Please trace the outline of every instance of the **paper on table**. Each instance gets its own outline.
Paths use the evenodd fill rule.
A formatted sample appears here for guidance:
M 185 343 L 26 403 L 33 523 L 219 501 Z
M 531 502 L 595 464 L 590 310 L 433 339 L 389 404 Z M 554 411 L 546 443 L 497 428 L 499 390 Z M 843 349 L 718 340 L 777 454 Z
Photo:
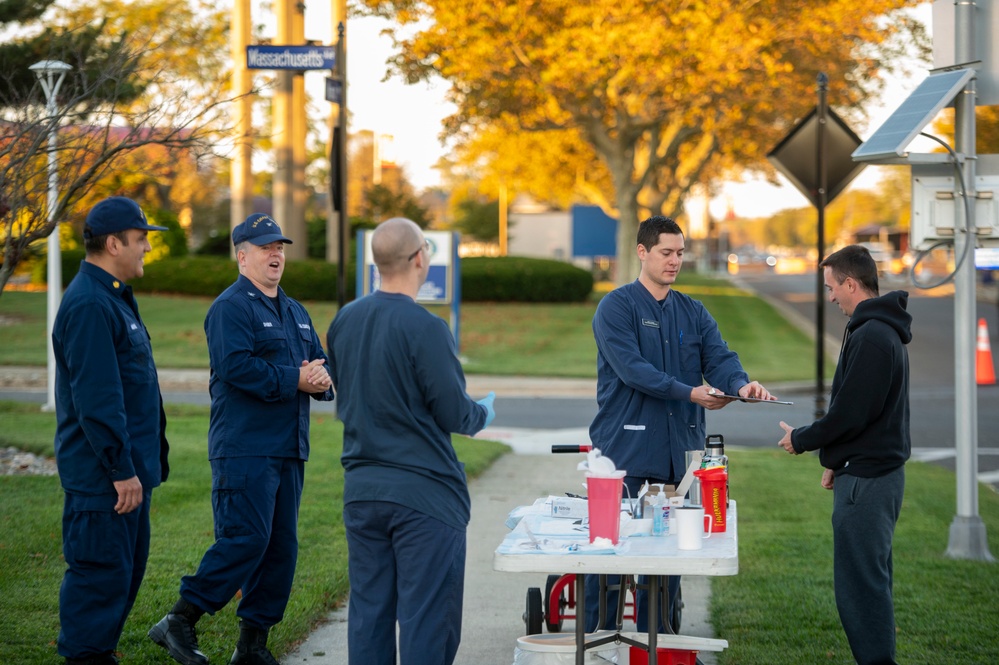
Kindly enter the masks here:
M 596 543 L 592 544 L 587 541 L 575 541 L 558 538 L 536 538 L 534 542 L 528 538 L 518 539 L 512 539 L 508 538 L 502 542 L 496 551 L 501 554 L 572 554 L 603 555 L 624 554 L 630 549 L 627 540 L 622 541 L 617 545 L 604 545 Z

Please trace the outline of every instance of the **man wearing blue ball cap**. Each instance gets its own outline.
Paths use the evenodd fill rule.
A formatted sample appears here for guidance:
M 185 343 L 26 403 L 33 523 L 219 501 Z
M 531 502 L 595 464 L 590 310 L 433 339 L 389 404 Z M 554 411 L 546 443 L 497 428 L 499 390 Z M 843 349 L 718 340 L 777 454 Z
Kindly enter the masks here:
M 126 197 L 111 197 L 96 204 L 87 216 L 84 231 L 86 258 L 64 294 L 54 323 L 52 341 L 56 365 L 55 397 L 57 421 L 55 448 L 60 480 L 64 491 L 63 552 L 67 567 L 60 590 L 60 631 L 56 648 L 69 665 L 115 665 L 115 650 L 144 575 L 150 544 L 149 516 L 152 490 L 168 477 L 166 421 L 148 333 L 127 280 L 143 276 L 143 257 L 150 249 L 147 232 L 168 229 L 149 224 L 140 206 Z
M 234 665 L 278 665 L 266 646 L 269 629 L 282 620 L 290 594 L 298 553 L 297 523 L 304 478 L 304 464 L 309 455 L 310 399 L 333 400 L 333 391 L 325 354 L 307 311 L 278 286 L 285 266 L 284 245 L 292 242 L 270 216 L 256 212 L 232 230 L 240 276 L 212 305 L 204 322 L 209 352 L 211 408 L 208 451 L 211 466 L 215 542 L 205 554 L 196 573 L 181 579 L 180 598 L 169 613 L 149 631 L 149 637 L 183 665 L 207 665 L 209 659 L 200 651 L 194 626 L 205 612 L 214 614 L 242 591 L 236 613 L 240 620 L 240 635 L 230 663 Z

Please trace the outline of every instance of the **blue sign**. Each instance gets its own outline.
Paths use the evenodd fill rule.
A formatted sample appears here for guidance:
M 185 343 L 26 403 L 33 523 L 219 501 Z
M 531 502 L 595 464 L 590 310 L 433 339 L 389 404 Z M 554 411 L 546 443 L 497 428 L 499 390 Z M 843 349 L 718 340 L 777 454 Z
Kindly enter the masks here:
M 445 231 L 425 231 L 424 236 L 430 247 L 427 256 L 429 263 L 427 279 L 421 286 L 417 294 L 417 302 L 427 305 L 451 305 L 450 324 L 457 348 L 460 349 L 460 312 L 461 290 L 460 259 L 458 255 L 459 234 Z M 362 297 L 380 288 L 381 278 L 375 265 L 371 248 L 371 236 L 374 231 L 357 231 L 357 260 L 356 297 Z
M 337 48 L 330 46 L 299 46 L 265 45 L 246 46 L 247 65 L 249 69 L 290 70 L 306 70 L 333 69 L 336 63 L 335 53 Z
M 325 80 L 325 97 L 326 101 L 338 104 L 342 104 L 342 84 L 338 79 L 327 77 Z
M 605 256 L 614 257 L 616 253 L 617 220 L 606 215 L 599 206 L 573 205 L 571 210 L 572 220 L 572 257 L 598 257 Z

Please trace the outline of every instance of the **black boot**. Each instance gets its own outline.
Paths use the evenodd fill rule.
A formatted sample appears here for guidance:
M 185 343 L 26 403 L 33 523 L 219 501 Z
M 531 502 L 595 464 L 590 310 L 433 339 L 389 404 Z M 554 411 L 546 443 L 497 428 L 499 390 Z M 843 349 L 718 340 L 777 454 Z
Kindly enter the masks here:
M 148 635 L 155 643 L 167 650 L 170 656 L 183 665 L 209 665 L 209 660 L 199 649 L 195 626 L 197 622 L 204 613 L 200 608 L 189 603 L 181 598 L 170 612 L 159 622 L 149 630 Z
M 230 665 L 280 665 L 273 656 L 266 646 L 269 630 L 248 627 L 242 620 L 240 626 L 240 634 Z

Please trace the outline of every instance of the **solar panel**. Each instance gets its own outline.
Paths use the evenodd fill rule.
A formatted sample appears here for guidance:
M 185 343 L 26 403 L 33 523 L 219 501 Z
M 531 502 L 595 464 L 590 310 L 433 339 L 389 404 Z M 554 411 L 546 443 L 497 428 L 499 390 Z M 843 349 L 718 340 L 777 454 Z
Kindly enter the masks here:
M 949 104 L 957 94 L 976 73 L 968 68 L 932 74 L 925 79 L 871 137 L 852 153 L 853 161 L 872 161 L 880 159 L 904 157 L 906 148 L 943 107 Z

